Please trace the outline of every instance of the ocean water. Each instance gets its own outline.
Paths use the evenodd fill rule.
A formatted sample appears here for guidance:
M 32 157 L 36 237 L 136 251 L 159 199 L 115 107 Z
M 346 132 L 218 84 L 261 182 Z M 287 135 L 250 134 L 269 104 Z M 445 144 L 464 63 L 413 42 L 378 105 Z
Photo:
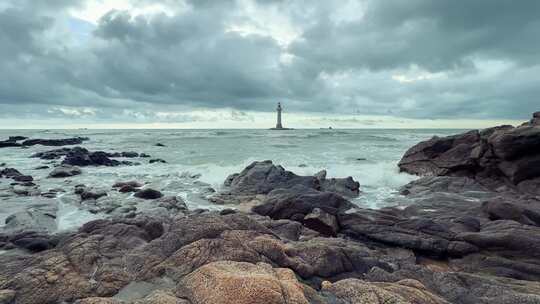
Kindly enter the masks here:
M 46 176 L 52 169 L 36 170 L 36 166 L 45 165 L 48 161 L 30 157 L 33 153 L 54 149 L 55 147 L 34 146 L 26 149 L 16 148 L 0 148 L 0 162 L 34 177 L 42 192 L 55 188 L 64 189 L 65 193 L 54 199 L 37 196 L 14 196 L 7 191 L 11 180 L 0 179 L 0 227 L 4 224 L 5 218 L 14 212 L 30 208 L 53 208 L 57 213 L 57 223 L 60 230 L 76 228 L 84 222 L 104 216 L 100 214 L 93 214 L 84 209 L 73 192 L 73 187 L 79 183 L 108 191 L 111 199 L 121 204 L 134 200 L 131 194 L 120 194 L 111 190 L 111 186 L 118 181 L 138 180 L 169 195 L 178 195 L 185 199 L 190 208 L 204 208 L 217 209 L 231 206 L 216 206 L 206 200 L 208 186 L 219 191 L 225 178 L 230 174 L 241 171 L 244 167 L 256 160 L 270 160 L 300 175 L 311 175 L 323 169 L 327 169 L 328 177 L 342 177 L 351 176 L 361 184 L 361 195 L 352 201 L 362 207 L 379 208 L 408 202 L 397 193 L 400 187 L 417 178 L 398 171 L 397 163 L 408 148 L 435 135 L 441 136 L 454 134 L 462 130 L 381 130 L 305 129 L 277 131 L 267 130 L 0 130 L 0 139 L 18 135 L 34 138 L 60 138 L 83 136 L 91 138 L 80 146 L 90 149 L 113 152 L 132 151 L 149 154 L 154 158 L 166 159 L 167 164 L 149 164 L 148 159 L 138 158 L 129 160 L 141 162 L 141 166 L 99 167 L 84 167 L 82 175 L 65 179 L 50 179 Z M 166 147 L 156 147 L 155 143 L 162 143 Z

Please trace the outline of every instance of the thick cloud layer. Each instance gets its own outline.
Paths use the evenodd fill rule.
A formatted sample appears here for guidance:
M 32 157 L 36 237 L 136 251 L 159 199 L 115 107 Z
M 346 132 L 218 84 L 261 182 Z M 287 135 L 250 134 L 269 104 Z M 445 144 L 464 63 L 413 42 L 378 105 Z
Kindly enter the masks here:
M 179 114 L 195 111 L 269 112 L 273 110 L 277 101 L 285 102 L 288 112 L 315 112 L 354 115 L 390 115 L 403 118 L 484 119 L 525 119 L 540 106 L 540 2 L 533 0 L 514 2 L 502 0 L 477 0 L 464 2 L 420 0 L 297 1 L 241 0 L 234 1 L 126 0 L 123 7 L 109 7 L 94 20 L 84 20 L 82 16 L 93 15 L 92 7 L 103 7 L 107 1 L 72 0 L 33 1 L 9 0 L 0 7 L 0 117 L 14 119 L 36 118 L 51 119 L 79 117 L 95 121 L 155 122 L 187 119 Z

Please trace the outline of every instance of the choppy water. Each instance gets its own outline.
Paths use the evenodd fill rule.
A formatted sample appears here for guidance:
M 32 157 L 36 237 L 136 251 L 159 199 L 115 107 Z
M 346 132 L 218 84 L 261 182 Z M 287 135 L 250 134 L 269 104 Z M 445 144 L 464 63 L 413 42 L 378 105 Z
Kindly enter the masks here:
M 91 139 L 82 145 L 90 150 L 143 152 L 165 160 L 168 164 L 147 164 L 148 159 L 132 159 L 143 164 L 138 166 L 83 168 L 83 174 L 69 179 L 46 179 L 49 170 L 34 170 L 36 166 L 43 165 L 46 161 L 28 157 L 36 152 L 50 150 L 56 147 L 33 146 L 27 149 L 13 148 L 0 148 L 0 162 L 33 176 L 43 192 L 53 188 L 63 188 L 70 193 L 76 184 L 84 184 L 108 190 L 117 181 L 136 180 L 149 183 L 155 188 L 169 195 L 179 195 L 186 200 L 190 208 L 218 208 L 196 194 L 203 192 L 208 183 L 218 191 L 227 175 L 241 170 L 253 161 L 269 159 L 298 174 L 310 175 L 326 168 L 329 177 L 352 176 L 361 183 L 362 195 L 353 201 L 363 207 L 379 208 L 396 203 L 397 189 L 416 177 L 398 172 L 397 163 L 405 151 L 413 145 L 434 135 L 452 135 L 458 130 L 308 130 L 280 131 L 262 130 L 19 130 L 0 130 L 0 138 L 16 135 L 21 135 L 33 138 L 62 138 L 78 136 L 85 136 Z M 99 216 L 81 210 L 69 194 L 53 199 L 37 197 L 8 196 L 1 193 L 12 180 L 0 180 L 0 227 L 8 215 L 31 206 L 53 205 L 58 208 L 58 223 L 60 228 L 71 228 Z M 126 193 L 125 197 L 112 197 L 117 200 L 129 200 L 130 196 Z M 158 142 L 167 147 L 155 147 Z

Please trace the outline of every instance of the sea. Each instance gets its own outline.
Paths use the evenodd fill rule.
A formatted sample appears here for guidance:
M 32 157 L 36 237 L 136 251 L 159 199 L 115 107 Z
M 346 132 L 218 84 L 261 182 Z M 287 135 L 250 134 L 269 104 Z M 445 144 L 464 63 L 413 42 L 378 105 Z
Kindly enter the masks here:
M 64 179 L 46 178 L 51 169 L 37 170 L 38 166 L 47 165 L 48 161 L 29 157 L 34 153 L 57 148 L 36 145 L 28 148 L 0 148 L 0 164 L 17 169 L 24 174 L 32 175 L 42 193 L 52 189 L 61 189 L 66 192 L 53 199 L 40 196 L 18 196 L 9 191 L 11 180 L 0 178 L 0 231 L 8 215 L 30 208 L 53 207 L 57 213 L 57 225 L 59 230 L 73 229 L 91 220 L 105 216 L 87 211 L 73 193 L 74 186 L 80 184 L 109 192 L 109 199 L 113 199 L 120 204 L 134 199 L 131 194 L 121 194 L 110 189 L 115 182 L 137 180 L 168 195 L 175 195 L 184 199 L 190 209 L 201 208 L 209 209 L 234 208 L 214 204 L 208 201 L 206 195 L 210 187 L 219 192 L 223 187 L 223 182 L 228 175 L 240 171 L 254 161 L 270 160 L 299 175 L 312 175 L 323 169 L 327 170 L 327 177 L 344 177 L 351 176 L 360 183 L 361 195 L 351 201 L 361 207 L 374 208 L 407 204 L 407 200 L 399 194 L 399 188 L 418 177 L 399 172 L 397 164 L 407 149 L 419 142 L 435 136 L 443 136 L 458 133 L 464 130 L 434 129 L 334 129 L 252 130 L 241 129 L 197 130 L 174 129 L 160 130 L 108 130 L 78 129 L 74 130 L 0 130 L 0 139 L 15 135 L 48 139 L 81 136 L 90 138 L 81 145 L 91 151 L 98 150 L 113 152 L 133 151 L 147 154 L 168 162 L 149 164 L 146 158 L 125 159 L 142 163 L 136 166 L 98 167 L 84 167 L 81 175 Z M 164 147 L 155 146 L 160 142 Z

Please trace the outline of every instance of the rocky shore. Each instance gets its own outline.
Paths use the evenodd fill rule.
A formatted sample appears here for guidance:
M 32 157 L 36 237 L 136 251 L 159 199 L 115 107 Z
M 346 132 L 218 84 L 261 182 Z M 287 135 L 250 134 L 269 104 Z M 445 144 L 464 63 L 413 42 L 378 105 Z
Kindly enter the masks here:
M 404 172 L 419 175 L 418 179 L 404 186 L 400 192 L 414 202 L 407 206 L 372 209 L 359 208 L 350 199 L 362 195 L 362 185 L 351 178 L 327 178 L 324 170 L 313 176 L 298 175 L 270 161 L 254 162 L 239 173 L 232 174 L 224 182 L 226 190 L 216 193 L 208 190 L 209 200 L 218 206 L 227 206 L 218 211 L 188 209 L 180 197 L 168 196 L 137 181 L 121 181 L 105 191 L 82 185 L 73 186 L 73 191 L 85 205 L 99 213 L 107 214 L 106 218 L 89 222 L 76 231 L 53 233 L 54 212 L 29 211 L 9 217 L 10 233 L 0 234 L 0 303 L 136 303 L 140 304 L 177 303 L 190 304 L 219 303 L 310 303 L 314 304 L 385 303 L 540 303 L 540 113 L 535 113 L 532 120 L 518 127 L 504 126 L 469 132 L 448 137 L 436 137 L 416 145 L 406 152 L 398 166 Z M 43 153 L 34 157 L 59 162 L 54 170 L 76 166 L 122 166 L 130 163 L 114 162 L 114 155 L 89 151 L 83 148 L 66 148 Z M 133 193 L 137 206 L 150 206 L 147 212 L 134 212 L 134 206 L 113 205 L 106 198 L 113 193 Z M 17 170 L 4 168 L 0 176 L 11 179 L 20 187 L 31 187 L 32 179 Z M 143 157 L 132 153 L 127 156 L 121 153 L 119 157 Z

